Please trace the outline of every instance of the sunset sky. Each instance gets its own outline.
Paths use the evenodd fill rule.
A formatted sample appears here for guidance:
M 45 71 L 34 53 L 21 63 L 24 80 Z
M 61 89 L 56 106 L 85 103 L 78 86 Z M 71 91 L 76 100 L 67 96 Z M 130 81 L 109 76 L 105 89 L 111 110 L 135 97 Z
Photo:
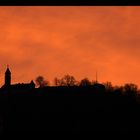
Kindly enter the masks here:
M 4 82 L 4 72 L 8 63 L 12 73 L 12 83 L 30 82 L 33 78 L 34 81 L 38 75 L 42 75 L 52 83 L 55 76 L 59 78 L 66 74 L 73 75 L 78 80 L 87 77 L 91 80 L 95 80 L 96 70 L 98 71 L 98 78 L 99 82 L 111 81 L 113 85 L 119 85 L 131 82 L 137 84 L 140 88 L 140 14 L 140 7 L 116 6 L 85 6 L 81 7 L 73 6 L 39 6 L 35 7 L 29 6 L 25 7 L 19 6 L 12 7 L 8 6 L 7 7 L 1 6 L 0 9 L 0 86 L 2 86 Z

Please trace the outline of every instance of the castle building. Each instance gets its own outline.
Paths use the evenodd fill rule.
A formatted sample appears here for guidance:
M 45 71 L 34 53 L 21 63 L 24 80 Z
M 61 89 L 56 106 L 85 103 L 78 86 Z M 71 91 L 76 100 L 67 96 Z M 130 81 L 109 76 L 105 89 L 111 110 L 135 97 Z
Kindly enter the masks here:
M 23 90 L 34 89 L 35 88 L 35 84 L 34 84 L 33 80 L 29 83 L 25 83 L 11 84 L 11 72 L 8 66 L 7 67 L 7 68 L 5 72 L 5 76 L 4 81 L 5 82 L 3 86 L 2 87 L 2 88 L 6 88 L 16 90 Z

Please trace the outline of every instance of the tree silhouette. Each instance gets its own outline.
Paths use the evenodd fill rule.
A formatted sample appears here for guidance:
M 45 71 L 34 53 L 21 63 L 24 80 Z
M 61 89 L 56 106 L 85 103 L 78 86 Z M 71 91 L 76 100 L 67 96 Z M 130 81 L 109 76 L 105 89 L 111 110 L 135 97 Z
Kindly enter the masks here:
M 87 78 L 85 78 L 81 80 L 79 85 L 82 86 L 86 86 L 91 85 L 91 83 L 89 79 Z
M 74 77 L 70 75 L 66 75 L 60 80 L 62 81 L 62 85 L 67 86 L 72 86 L 76 85 L 77 82 L 76 81 Z
M 73 78 L 75 77 L 70 75 L 66 74 L 68 75 L 63 75 L 65 76 L 60 79 L 56 78 L 54 80 L 55 85 L 58 86 L 73 86 L 77 85 L 77 82 L 75 78 Z
M 129 96 L 135 96 L 138 92 L 138 88 L 136 84 L 130 83 L 126 83 L 123 87 L 123 93 Z
M 58 79 L 56 76 L 54 79 L 54 84 L 57 86 L 61 86 L 61 79 Z
M 43 76 L 38 76 L 35 81 L 36 81 L 37 86 L 41 87 L 39 88 L 45 87 L 49 85 L 49 81 L 45 80 Z
M 114 90 L 114 86 L 113 88 L 112 83 L 107 81 L 108 82 L 103 83 L 103 85 L 104 85 L 107 92 L 112 92 Z

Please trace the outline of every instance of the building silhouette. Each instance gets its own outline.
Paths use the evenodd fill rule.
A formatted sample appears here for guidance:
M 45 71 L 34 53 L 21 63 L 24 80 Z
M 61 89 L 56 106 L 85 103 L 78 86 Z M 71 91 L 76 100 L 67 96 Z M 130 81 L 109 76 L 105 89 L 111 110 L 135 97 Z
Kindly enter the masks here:
M 5 81 L 4 79 L 5 82 L 3 86 L 2 85 L 2 89 L 8 89 L 17 90 L 21 90 L 24 91 L 22 90 L 34 89 L 35 87 L 35 82 L 34 84 L 33 80 L 29 83 L 23 83 L 11 84 L 11 72 L 8 66 L 7 67 L 7 68 L 5 72 Z
M 16 92 L 20 92 L 24 91 L 22 92 L 26 91 L 25 92 L 29 90 L 35 89 L 35 84 L 33 80 L 32 79 L 30 83 L 21 83 L 11 84 L 12 79 L 11 72 L 8 66 L 7 67 L 7 68 L 5 72 L 5 75 L 4 84 L 1 88 L 0 90 L 10 90 Z M 63 91 L 67 91 L 67 93 L 70 93 L 70 90 L 79 91 L 79 93 L 81 89 L 83 89 L 90 90 L 92 94 L 93 93 L 101 93 L 105 92 L 105 86 L 102 84 L 98 83 L 97 78 L 97 73 L 96 75 L 96 82 L 92 85 L 87 86 L 83 87 L 75 86 L 70 87 L 60 86 L 59 88 L 57 87 L 53 87 L 51 88 L 50 86 L 49 90 L 55 90 L 55 92 L 59 92 L 59 89 L 62 89 Z
M 11 73 L 8 66 L 7 65 L 7 69 L 5 73 L 5 86 L 10 86 L 11 84 Z

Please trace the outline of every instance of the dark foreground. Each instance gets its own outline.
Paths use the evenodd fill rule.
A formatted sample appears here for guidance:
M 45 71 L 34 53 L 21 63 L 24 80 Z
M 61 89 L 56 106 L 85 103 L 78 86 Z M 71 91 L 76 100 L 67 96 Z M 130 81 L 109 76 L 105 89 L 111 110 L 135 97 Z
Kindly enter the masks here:
M 135 100 L 135 98 L 117 93 L 113 94 L 102 91 L 95 91 L 90 88 L 84 88 L 86 87 L 78 88 L 65 88 L 59 87 L 61 88 L 56 88 L 36 89 L 25 93 L 24 91 L 15 93 L 17 92 L 10 91 L 2 92 L 0 97 L 0 132 L 61 132 L 140 132 L 140 106 Z

